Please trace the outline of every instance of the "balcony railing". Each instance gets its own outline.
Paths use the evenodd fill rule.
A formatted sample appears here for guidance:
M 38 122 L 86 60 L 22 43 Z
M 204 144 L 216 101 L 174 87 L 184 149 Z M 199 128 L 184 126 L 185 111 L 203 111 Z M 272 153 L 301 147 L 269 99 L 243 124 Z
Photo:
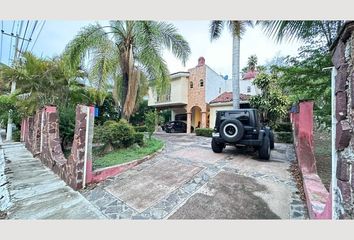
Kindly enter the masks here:
M 163 95 L 157 96 L 156 103 L 170 102 L 171 100 L 171 95 L 169 94 L 165 94 L 167 95 Z

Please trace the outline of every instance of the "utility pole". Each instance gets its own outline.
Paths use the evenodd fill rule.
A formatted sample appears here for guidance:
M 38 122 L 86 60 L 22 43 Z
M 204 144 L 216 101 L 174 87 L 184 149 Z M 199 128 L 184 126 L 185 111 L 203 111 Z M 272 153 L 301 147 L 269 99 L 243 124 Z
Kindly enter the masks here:
M 13 33 L 9 34 L 4 32 L 1 33 L 8 36 L 17 38 L 16 39 L 15 44 L 15 51 L 13 61 L 13 63 L 16 63 L 17 57 L 18 59 L 20 53 L 21 53 L 19 49 L 18 48 L 20 38 L 22 41 L 26 41 L 30 42 L 32 40 L 30 39 L 26 39 L 25 36 L 22 38 L 20 37 L 22 30 L 23 22 L 21 22 L 20 30 L 19 31 L 16 35 L 15 37 Z M 10 110 L 9 113 L 7 126 L 6 137 L 6 141 L 11 141 L 12 139 L 12 130 L 13 120 L 11 114 L 12 116 L 12 110 Z M 10 93 L 12 94 L 15 92 L 16 88 L 16 81 L 13 80 L 11 83 L 11 89 Z

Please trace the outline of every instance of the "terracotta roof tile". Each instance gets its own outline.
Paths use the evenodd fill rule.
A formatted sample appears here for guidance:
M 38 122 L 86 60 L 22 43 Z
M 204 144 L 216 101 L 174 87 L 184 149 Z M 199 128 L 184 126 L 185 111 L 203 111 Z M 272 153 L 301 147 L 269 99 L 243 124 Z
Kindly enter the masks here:
M 232 96 L 232 92 L 225 92 L 223 93 L 216 98 L 211 101 L 210 103 L 215 103 L 228 102 L 232 102 L 233 98 Z M 248 99 L 252 96 L 250 95 L 244 94 L 240 94 L 240 99 L 241 101 L 245 101 L 250 100 Z
M 243 75 L 242 79 L 244 80 L 248 80 L 252 79 L 256 77 L 258 73 L 257 71 L 249 71 Z

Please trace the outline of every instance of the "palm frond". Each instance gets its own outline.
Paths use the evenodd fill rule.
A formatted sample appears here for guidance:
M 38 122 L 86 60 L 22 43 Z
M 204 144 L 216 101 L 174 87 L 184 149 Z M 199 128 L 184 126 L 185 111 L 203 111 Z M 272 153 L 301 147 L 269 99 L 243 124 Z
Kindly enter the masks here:
M 107 34 L 104 30 L 102 26 L 98 24 L 91 24 L 81 30 L 76 36 L 67 46 L 65 50 L 63 55 L 68 55 L 68 59 L 70 59 L 70 64 L 74 67 L 78 67 L 82 62 L 89 50 L 100 48 L 101 44 L 106 44 L 109 40 Z
M 307 38 L 314 34 L 314 30 L 322 21 L 291 21 L 276 20 L 272 21 L 260 21 L 256 23 L 261 26 L 266 34 L 270 37 L 274 39 L 278 42 L 280 42 L 285 39 L 290 41 Z
M 249 27 L 253 27 L 253 25 L 252 21 L 239 21 L 231 20 L 233 21 L 228 21 L 229 30 L 233 35 L 239 37 L 240 39 L 245 32 L 248 26 Z
M 211 41 L 220 38 L 221 35 L 224 28 L 224 21 L 216 20 L 212 20 L 209 27 L 210 35 L 210 39 Z

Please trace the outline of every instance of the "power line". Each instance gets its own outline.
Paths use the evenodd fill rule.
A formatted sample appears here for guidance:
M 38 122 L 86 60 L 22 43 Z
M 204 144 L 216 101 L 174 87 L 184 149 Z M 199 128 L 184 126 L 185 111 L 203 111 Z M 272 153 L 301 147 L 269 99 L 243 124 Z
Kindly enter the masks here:
M 32 31 L 29 37 L 29 42 L 28 40 L 27 45 L 25 51 L 25 53 L 28 49 L 29 45 L 32 40 L 32 37 L 37 25 L 38 21 L 39 20 L 36 20 L 33 27 Z
M 1 28 L 1 42 L 0 57 L 0 62 L 2 62 L 2 58 L 3 46 L 3 31 L 4 33 L 3 24 L 3 19 L 1 22 L 2 27 Z
M 32 44 L 31 52 L 32 52 L 35 45 L 39 37 L 39 36 L 41 33 L 46 22 L 45 19 L 44 21 L 37 36 L 35 41 L 33 45 Z
M 20 27 L 18 32 L 16 36 L 15 49 L 14 55 L 13 62 L 17 59 L 18 55 L 18 50 L 19 38 L 22 32 L 23 23 L 23 19 L 20 24 Z
M 11 53 L 12 51 L 11 52 L 12 48 L 12 37 L 10 40 L 9 54 L 8 57 L 8 64 L 10 64 Z M 12 30 L 11 31 L 11 35 L 13 35 L 14 28 L 16 23 L 16 21 L 13 21 Z
M 19 54 L 22 54 L 22 50 L 24 42 L 26 39 L 25 39 L 29 23 L 29 20 L 27 20 L 27 22 L 24 33 L 21 45 L 19 52 Z

